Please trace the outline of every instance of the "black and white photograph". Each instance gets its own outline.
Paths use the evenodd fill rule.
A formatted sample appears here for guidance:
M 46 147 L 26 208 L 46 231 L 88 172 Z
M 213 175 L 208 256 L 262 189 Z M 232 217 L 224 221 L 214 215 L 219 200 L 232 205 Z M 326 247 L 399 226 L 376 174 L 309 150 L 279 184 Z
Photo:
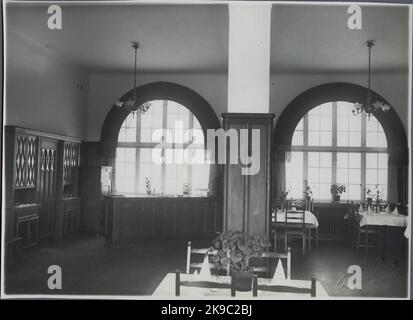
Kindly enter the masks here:
M 250 304 L 257 300 L 411 300 L 411 201 L 412 5 L 406 2 L 214 1 L 203 0 L 89 1 L 2 1 L 3 84 L 2 89 L 2 161 L 1 298 L 7 300 L 39 299 L 166 300 L 159 314 L 196 317 L 202 309 L 176 309 L 166 301 L 207 300 L 232 300 L 231 305 L 205 305 L 202 314 L 255 316 Z

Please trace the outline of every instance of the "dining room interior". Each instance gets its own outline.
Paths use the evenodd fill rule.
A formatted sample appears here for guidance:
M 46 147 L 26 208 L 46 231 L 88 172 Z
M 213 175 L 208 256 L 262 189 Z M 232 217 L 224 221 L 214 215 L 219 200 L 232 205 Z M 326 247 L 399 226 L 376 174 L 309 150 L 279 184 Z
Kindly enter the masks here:
M 411 267 L 410 157 L 411 129 L 411 9 L 408 5 L 323 3 L 245 2 L 142 3 L 136 2 L 52 2 L 9 2 L 4 1 L 4 112 L 3 123 L 2 280 L 4 293 L 13 297 L 28 295 L 65 295 L 195 298 L 233 297 L 277 299 L 316 298 L 408 298 Z M 50 266 L 57 266 L 62 277 L 58 285 L 50 287 Z

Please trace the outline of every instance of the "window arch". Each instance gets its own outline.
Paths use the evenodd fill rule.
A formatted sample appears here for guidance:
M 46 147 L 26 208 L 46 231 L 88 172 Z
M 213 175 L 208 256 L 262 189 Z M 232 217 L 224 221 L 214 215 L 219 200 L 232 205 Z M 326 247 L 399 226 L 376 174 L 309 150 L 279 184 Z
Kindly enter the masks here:
M 364 200 L 366 196 L 366 191 L 370 189 L 371 191 L 380 190 L 383 200 L 387 197 L 388 158 L 387 139 L 381 124 L 373 115 L 369 120 L 364 113 L 356 116 L 352 115 L 353 103 L 345 101 L 331 101 L 319 105 L 309 111 L 298 123 L 292 137 L 291 151 L 286 163 L 286 187 L 293 198 L 302 198 L 305 186 L 310 186 L 315 199 L 324 200 L 331 199 L 330 188 L 331 184 L 344 184 L 347 191 L 341 195 L 343 200 Z
M 136 88 L 136 97 L 139 103 L 144 103 L 149 101 L 162 100 L 172 101 L 183 106 L 190 111 L 199 122 L 205 137 L 207 129 L 216 129 L 221 128 L 221 124 L 214 110 L 206 100 L 196 92 L 184 86 L 174 83 L 161 81 L 146 84 Z M 130 116 L 127 110 L 112 106 L 106 117 L 102 127 L 99 145 L 99 165 L 114 166 L 114 174 L 112 182 L 112 190 L 116 192 L 116 155 L 118 144 L 119 133 L 126 118 Z M 209 196 L 218 196 L 221 183 L 221 176 L 220 171 L 217 165 L 211 164 L 209 167 Z M 131 90 L 119 98 L 122 102 L 134 97 L 135 90 Z
M 115 188 L 117 193 L 128 193 L 172 196 L 181 195 L 207 196 L 209 192 L 210 165 L 202 163 L 204 155 L 204 135 L 199 120 L 190 110 L 181 104 L 171 100 L 151 100 L 149 109 L 145 114 L 137 113 L 128 115 L 122 124 L 118 135 L 115 165 Z

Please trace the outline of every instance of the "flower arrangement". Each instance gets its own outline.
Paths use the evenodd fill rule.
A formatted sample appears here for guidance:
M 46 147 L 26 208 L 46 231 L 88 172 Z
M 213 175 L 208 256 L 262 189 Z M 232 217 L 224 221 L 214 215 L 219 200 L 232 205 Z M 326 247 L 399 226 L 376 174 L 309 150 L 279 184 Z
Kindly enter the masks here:
M 145 185 L 147 194 L 150 195 L 152 191 L 151 185 L 151 181 L 150 178 L 146 177 L 145 180 Z
M 304 190 L 304 192 L 306 199 L 310 200 L 312 197 L 313 192 L 312 191 L 311 186 L 306 186 Z
M 344 192 L 346 192 L 346 186 L 342 184 L 338 185 L 340 184 L 333 184 L 332 186 L 331 184 L 330 190 L 331 194 L 336 195 L 340 195 Z
M 330 191 L 333 197 L 333 200 L 336 201 L 340 201 L 341 194 L 344 192 L 346 192 L 346 186 L 342 184 L 332 184 L 330 188 Z
M 373 191 L 371 188 L 369 188 L 367 189 L 366 194 L 367 201 L 370 203 L 374 201 L 375 202 L 381 202 L 384 192 L 383 188 L 379 188 L 378 184 L 377 186 L 376 184 Z
M 191 187 L 189 183 L 184 183 L 183 186 L 183 195 L 190 195 L 191 193 Z
M 232 270 L 240 271 L 239 272 L 252 270 L 249 263 L 251 258 L 261 256 L 271 245 L 267 236 L 252 236 L 246 233 L 239 231 L 230 231 L 226 233 L 218 233 L 218 236 L 214 240 L 210 251 L 217 250 L 215 254 L 211 256 L 213 263 L 220 269 L 226 269 L 229 265 Z

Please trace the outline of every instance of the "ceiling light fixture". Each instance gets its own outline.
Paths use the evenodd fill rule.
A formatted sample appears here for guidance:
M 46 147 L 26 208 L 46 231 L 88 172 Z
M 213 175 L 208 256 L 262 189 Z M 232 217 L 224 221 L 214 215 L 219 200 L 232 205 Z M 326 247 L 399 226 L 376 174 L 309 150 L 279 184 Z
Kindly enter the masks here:
M 387 112 L 391 107 L 391 106 L 381 101 L 377 101 L 374 103 L 372 103 L 371 79 L 371 52 L 372 48 L 375 44 L 375 40 L 369 40 L 365 43 L 368 49 L 368 91 L 366 99 L 366 103 L 364 105 L 357 102 L 355 103 L 352 111 L 353 115 L 357 115 L 364 111 L 367 115 L 369 120 L 371 115 L 371 114 L 383 112 Z
M 129 99 L 125 101 L 119 101 L 115 102 L 115 106 L 121 109 L 122 108 L 126 109 L 130 114 L 130 112 L 134 113 L 139 110 L 142 114 L 148 111 L 150 104 L 149 102 L 139 103 L 137 99 L 136 77 L 137 71 L 137 51 L 139 47 L 139 42 L 132 42 L 132 46 L 135 52 L 134 76 L 133 93 L 132 99 Z

